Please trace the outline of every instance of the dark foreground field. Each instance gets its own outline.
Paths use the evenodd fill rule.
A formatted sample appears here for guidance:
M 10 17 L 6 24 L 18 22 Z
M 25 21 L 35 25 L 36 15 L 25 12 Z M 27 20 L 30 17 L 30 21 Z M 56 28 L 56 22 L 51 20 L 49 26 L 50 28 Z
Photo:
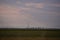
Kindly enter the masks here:
M 3 37 L 1 38 L 0 39 L 1 40 L 60 40 L 60 38 L 47 38 L 35 37 Z
M 0 29 L 0 40 L 60 40 L 60 30 L 55 29 L 51 30 L 53 29 Z

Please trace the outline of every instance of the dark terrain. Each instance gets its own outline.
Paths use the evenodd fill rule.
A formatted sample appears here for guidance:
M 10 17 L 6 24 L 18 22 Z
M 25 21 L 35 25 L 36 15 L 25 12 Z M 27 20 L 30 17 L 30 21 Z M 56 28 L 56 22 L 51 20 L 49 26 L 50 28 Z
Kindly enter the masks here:
M 0 40 L 60 40 L 60 29 L 36 29 L 30 28 L 22 29 L 14 28 L 16 29 L 12 28 L 0 28 Z

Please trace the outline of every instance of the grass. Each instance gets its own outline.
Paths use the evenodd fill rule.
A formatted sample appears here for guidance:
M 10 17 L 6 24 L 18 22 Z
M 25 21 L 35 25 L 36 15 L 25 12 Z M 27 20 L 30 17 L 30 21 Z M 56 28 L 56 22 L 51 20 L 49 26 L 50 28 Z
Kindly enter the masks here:
M 54 30 L 50 29 L 0 29 L 0 40 L 60 40 L 60 28 L 59 30 L 53 29 Z
M 47 38 L 35 37 L 3 37 L 1 38 L 0 39 L 1 40 L 60 40 L 60 38 Z
M 56 38 L 60 37 L 60 30 L 42 30 L 44 29 L 40 30 L 34 29 L 35 30 L 29 29 L 0 29 L 0 37 L 56 37 Z

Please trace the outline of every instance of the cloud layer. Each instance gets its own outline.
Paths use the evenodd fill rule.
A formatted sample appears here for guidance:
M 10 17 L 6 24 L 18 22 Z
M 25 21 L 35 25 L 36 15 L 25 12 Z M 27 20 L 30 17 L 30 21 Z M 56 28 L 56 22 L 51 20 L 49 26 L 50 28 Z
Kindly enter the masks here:
M 0 22 L 1 20 L 0 27 L 4 28 L 2 27 L 6 28 L 4 27 L 12 28 L 10 27 L 15 28 L 22 28 L 20 27 L 24 28 L 22 27 L 27 27 L 28 21 L 31 27 L 32 26 L 38 26 L 40 24 L 38 23 L 33 20 L 31 15 L 29 14 L 22 14 L 22 10 L 30 10 L 26 8 L 18 8 L 13 6 L 1 5 L 0 8 L 1 12 L 0 10 L 0 20 L 1 18 Z M 32 25 L 31 26 L 31 24 L 32 24 Z
M 51 28 L 60 28 L 60 0 L 0 0 L 0 27 L 5 27 L 3 28 L 7 27 L 20 28 L 28 27 L 27 26 L 29 23 L 30 27 L 34 27 L 32 26 L 37 27 Z

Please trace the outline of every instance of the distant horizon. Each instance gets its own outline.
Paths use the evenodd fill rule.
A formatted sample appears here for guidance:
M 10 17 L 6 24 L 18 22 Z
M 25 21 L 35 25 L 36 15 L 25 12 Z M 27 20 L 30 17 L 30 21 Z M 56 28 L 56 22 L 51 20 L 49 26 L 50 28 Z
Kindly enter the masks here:
M 49 28 L 47 27 L 43 28 L 45 27 L 19 27 L 21 28 L 18 27 L 0 27 L 0 29 L 3 28 L 2 29 L 6 28 L 7 29 L 27 29 L 25 28 L 31 29 L 29 28 L 36 29 L 60 29 L 60 28 L 54 27 Z

